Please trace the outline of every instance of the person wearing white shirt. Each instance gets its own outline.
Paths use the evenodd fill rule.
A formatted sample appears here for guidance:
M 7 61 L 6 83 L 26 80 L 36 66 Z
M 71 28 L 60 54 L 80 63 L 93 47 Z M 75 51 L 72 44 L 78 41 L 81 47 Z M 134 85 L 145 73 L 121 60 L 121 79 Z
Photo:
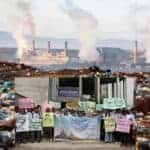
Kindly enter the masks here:
M 135 130 L 137 126 L 136 119 L 135 121 L 135 116 L 130 110 L 129 113 L 127 115 L 127 119 L 131 121 L 131 125 L 130 129 L 129 138 L 128 144 L 133 145 L 135 142 L 134 136 L 135 134 Z

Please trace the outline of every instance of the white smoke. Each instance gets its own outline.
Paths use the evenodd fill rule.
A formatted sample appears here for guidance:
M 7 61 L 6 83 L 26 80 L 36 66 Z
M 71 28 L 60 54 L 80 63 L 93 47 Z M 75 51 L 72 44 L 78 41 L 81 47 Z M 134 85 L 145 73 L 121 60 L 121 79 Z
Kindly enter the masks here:
M 32 36 L 33 39 L 35 35 L 35 25 L 34 18 L 32 14 L 31 5 L 29 0 L 17 0 L 17 4 L 16 2 L 18 8 L 22 11 L 24 19 L 24 22 L 28 25 L 30 32 Z
M 149 62 L 150 62 L 150 25 L 149 27 L 150 21 L 150 4 L 149 0 L 141 0 L 143 1 L 137 0 L 133 0 L 131 4 L 131 8 L 133 15 L 132 20 L 133 18 L 134 23 L 134 27 L 138 28 L 136 30 L 137 33 L 136 34 L 139 41 L 140 39 L 143 44 L 146 50 L 145 53 L 146 61 Z
M 150 63 L 150 29 L 149 25 L 150 21 L 150 17 L 149 20 L 149 24 L 147 20 L 147 24 L 145 28 L 145 31 L 143 31 L 144 37 L 143 42 L 144 40 L 144 45 L 146 49 L 145 55 L 147 63 Z
M 24 32 L 28 28 L 33 39 L 35 36 L 35 26 L 34 19 L 32 15 L 31 2 L 31 0 L 15 0 L 9 1 L 11 0 L 6 0 L 2 3 L 4 3 L 9 6 L 11 5 L 12 13 L 12 14 L 8 16 L 9 22 L 11 22 L 13 25 L 12 32 L 13 36 L 16 41 L 18 50 L 17 53 L 17 58 L 21 59 L 23 55 L 25 49 L 28 47 Z
M 16 40 L 17 46 L 18 48 L 17 53 L 17 57 L 21 60 L 25 49 L 27 48 L 27 43 L 24 37 L 24 23 L 22 22 L 20 22 L 17 28 L 19 29 L 13 33 L 13 36 Z
M 60 5 L 59 5 L 63 12 L 69 16 L 71 20 L 75 23 L 77 27 L 79 32 L 79 36 L 80 44 L 81 44 L 79 56 L 83 59 L 89 61 L 93 61 L 97 60 L 99 54 L 98 53 L 96 49 L 96 34 L 98 26 L 98 22 L 96 18 L 90 13 L 85 10 L 81 9 L 74 4 L 73 1 L 74 0 L 61 0 L 59 1 L 58 1 Z

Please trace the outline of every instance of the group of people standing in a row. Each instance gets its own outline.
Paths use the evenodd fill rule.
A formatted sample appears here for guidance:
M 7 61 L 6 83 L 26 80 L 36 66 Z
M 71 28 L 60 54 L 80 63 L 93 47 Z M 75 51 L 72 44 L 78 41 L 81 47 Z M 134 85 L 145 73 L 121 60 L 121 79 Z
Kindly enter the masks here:
M 101 119 L 102 117 L 101 124 L 101 133 L 100 140 L 101 140 L 107 143 L 113 142 L 120 143 L 122 145 L 133 145 L 135 142 L 135 137 L 137 124 L 135 120 L 135 115 L 131 111 L 123 110 L 122 111 L 118 111 L 114 112 L 107 111 L 103 113 L 102 114 Z M 107 126 L 109 123 L 110 129 L 107 129 Z M 107 123 L 108 119 L 109 118 L 111 122 Z M 111 127 L 112 125 L 112 129 Z
M 16 113 L 16 143 L 20 143 L 35 142 L 41 142 L 42 138 L 43 137 L 48 139 L 52 141 L 54 141 L 54 114 L 53 109 L 47 108 L 44 113 L 41 112 L 41 108 L 42 107 L 38 106 L 32 109 L 21 109 L 17 108 Z
M 16 112 L 16 141 L 17 143 L 34 142 L 40 142 L 42 138 L 42 137 L 47 139 L 51 141 L 54 141 L 55 137 L 54 133 L 55 123 L 55 114 L 53 109 L 47 108 L 46 108 L 45 112 L 42 112 L 40 106 L 38 106 L 33 109 L 18 109 Z M 136 127 L 137 125 L 135 120 L 135 116 L 133 113 L 126 110 L 122 110 L 124 111 L 109 112 L 111 111 L 104 111 L 96 115 L 99 116 L 101 121 L 100 126 L 100 140 L 106 142 L 106 143 L 115 142 L 120 143 L 123 145 L 130 145 L 134 144 L 135 140 L 135 135 Z M 117 119 L 120 118 L 125 118 L 121 120 L 120 121 L 119 126 L 117 126 Z M 128 124 L 130 127 L 128 128 L 123 125 L 127 120 Z M 75 116 L 78 114 L 72 113 L 74 114 L 68 113 L 67 114 L 69 116 Z M 62 115 L 60 112 L 59 115 Z M 119 129 L 121 126 L 121 130 Z M 64 115 L 66 115 L 66 114 L 62 114 Z

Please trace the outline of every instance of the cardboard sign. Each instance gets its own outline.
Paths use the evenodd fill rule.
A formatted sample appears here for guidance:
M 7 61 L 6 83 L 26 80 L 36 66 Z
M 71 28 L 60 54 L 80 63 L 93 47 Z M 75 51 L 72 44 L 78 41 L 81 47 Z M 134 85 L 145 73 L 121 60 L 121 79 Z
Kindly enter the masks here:
M 103 104 L 96 104 L 96 111 L 102 111 L 103 109 Z
M 70 110 L 78 110 L 78 101 L 68 101 L 66 105 L 66 108 Z
M 115 131 L 115 127 L 116 123 L 114 118 L 110 117 L 105 117 L 104 120 L 105 132 L 111 132 Z
M 120 117 L 122 118 L 117 118 L 116 121 L 116 131 L 118 131 L 124 133 L 129 133 L 130 131 L 130 129 L 131 121 L 125 117 Z
M 61 103 L 59 102 L 50 101 L 49 103 L 52 107 L 56 109 L 60 109 L 61 107 Z
M 126 106 L 125 100 L 120 98 L 104 98 L 103 108 L 106 109 L 113 109 L 111 110 L 115 109 L 119 109 L 127 107 Z
M 79 104 L 79 111 L 92 112 L 94 112 L 96 108 L 96 103 L 91 101 L 80 101 Z
M 43 127 L 54 127 L 54 113 L 48 112 L 50 113 L 43 113 Z
M 24 109 L 33 108 L 34 107 L 34 103 L 32 99 L 28 98 L 21 98 L 23 99 L 19 99 L 19 108 L 24 108 L 22 109 L 26 108 Z
M 121 108 L 125 108 L 126 107 L 126 103 L 124 99 L 120 98 L 117 98 L 115 102 L 116 108 L 117 109 Z
M 44 102 L 41 106 L 42 110 L 42 112 L 45 112 L 47 108 L 48 108 L 52 109 L 52 105 L 47 103 L 46 101 L 45 104 Z
M 41 131 L 42 130 L 41 121 L 40 119 L 31 119 L 29 122 L 29 130 L 32 131 Z
M 24 114 L 19 114 L 17 115 L 16 124 L 16 132 L 25 132 L 29 131 L 29 120 L 28 115 Z

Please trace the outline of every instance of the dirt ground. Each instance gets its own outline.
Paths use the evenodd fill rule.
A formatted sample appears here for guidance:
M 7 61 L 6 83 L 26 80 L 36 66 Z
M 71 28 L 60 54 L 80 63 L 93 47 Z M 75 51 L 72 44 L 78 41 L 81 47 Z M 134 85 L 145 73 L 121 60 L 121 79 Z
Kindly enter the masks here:
M 40 143 L 31 143 L 18 145 L 12 150 L 132 150 L 135 148 L 131 147 L 122 147 L 118 144 L 106 144 L 101 142 L 95 141 L 57 141 L 53 143 L 52 142 L 44 141 Z

